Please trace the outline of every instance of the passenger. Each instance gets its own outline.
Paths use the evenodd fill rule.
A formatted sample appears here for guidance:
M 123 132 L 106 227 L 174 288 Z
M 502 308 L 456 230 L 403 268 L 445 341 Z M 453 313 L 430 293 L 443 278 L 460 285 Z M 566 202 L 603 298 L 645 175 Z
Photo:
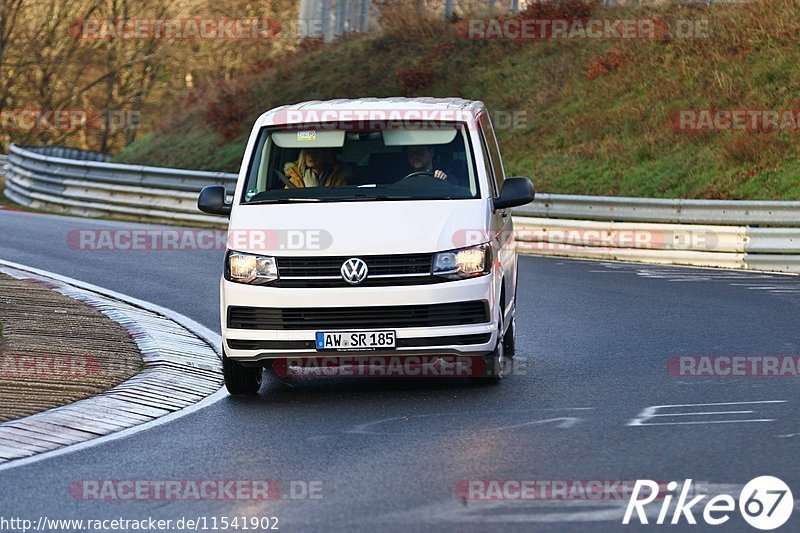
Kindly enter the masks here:
M 335 149 L 325 148 L 315 148 L 313 149 L 302 149 L 296 162 L 287 163 L 284 169 L 286 176 L 292 185 L 298 188 L 323 186 L 328 187 L 345 186 L 350 175 L 349 167 L 337 163 Z M 292 188 L 287 183 L 286 188 Z
M 434 157 L 434 149 L 429 146 L 409 146 L 405 149 L 408 160 L 408 162 L 412 170 L 408 173 L 421 172 L 429 172 L 438 179 L 443 180 L 447 180 L 448 176 L 445 171 L 438 169 L 434 169 L 433 161 Z

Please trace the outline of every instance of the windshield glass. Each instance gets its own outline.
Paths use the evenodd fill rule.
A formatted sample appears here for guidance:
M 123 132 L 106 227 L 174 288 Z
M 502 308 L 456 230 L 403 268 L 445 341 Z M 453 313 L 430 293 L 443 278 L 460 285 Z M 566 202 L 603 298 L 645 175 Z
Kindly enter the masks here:
M 262 129 L 251 160 L 241 203 L 246 204 L 291 202 L 429 200 L 470 199 L 481 197 L 465 126 L 453 124 L 432 129 L 336 130 L 303 126 L 303 129 Z

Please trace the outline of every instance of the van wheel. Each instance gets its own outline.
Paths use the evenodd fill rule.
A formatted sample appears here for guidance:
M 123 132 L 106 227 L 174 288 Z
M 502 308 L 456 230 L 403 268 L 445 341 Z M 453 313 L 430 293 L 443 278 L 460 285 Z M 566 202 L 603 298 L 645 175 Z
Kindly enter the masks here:
M 516 349 L 515 346 L 515 317 L 513 317 L 504 336 L 503 340 L 505 355 L 508 358 L 514 358 Z
M 223 362 L 223 375 L 226 388 L 231 395 L 254 395 L 258 393 L 262 383 L 263 369 L 260 367 L 246 367 L 228 357 L 223 350 L 222 364 Z
M 505 375 L 506 367 L 508 360 L 505 353 L 505 339 L 498 334 L 497 344 L 494 351 L 484 357 L 485 367 L 483 376 L 476 377 L 475 380 L 480 383 L 484 383 L 495 384 L 500 382 Z M 503 331 L 503 319 L 502 312 L 498 322 L 498 331 Z

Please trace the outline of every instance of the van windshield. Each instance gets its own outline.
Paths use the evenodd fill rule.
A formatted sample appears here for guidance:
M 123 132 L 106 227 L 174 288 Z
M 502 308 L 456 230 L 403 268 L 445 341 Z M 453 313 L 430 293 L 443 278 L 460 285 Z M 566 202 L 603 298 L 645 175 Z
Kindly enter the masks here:
M 337 201 L 383 201 L 472 199 L 481 197 L 465 126 L 457 124 L 432 129 L 404 129 L 364 130 L 312 128 L 304 124 L 303 129 L 263 129 L 260 133 L 250 163 L 241 204 Z

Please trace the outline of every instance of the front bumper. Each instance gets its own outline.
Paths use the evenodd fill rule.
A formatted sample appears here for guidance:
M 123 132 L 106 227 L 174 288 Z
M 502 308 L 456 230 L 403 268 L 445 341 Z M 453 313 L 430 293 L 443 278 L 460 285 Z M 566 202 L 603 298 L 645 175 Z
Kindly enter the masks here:
M 497 341 L 496 323 L 492 320 L 485 323 L 428 327 L 397 328 L 389 325 L 374 330 L 396 330 L 398 348 L 389 350 L 371 351 L 317 351 L 313 346 L 316 332 L 323 329 L 283 330 L 260 330 L 228 328 L 227 319 L 227 306 L 265 307 L 276 308 L 401 306 L 450 303 L 482 300 L 489 303 L 489 317 L 497 316 L 496 293 L 493 274 L 478 278 L 428 285 L 413 286 L 297 289 L 245 285 L 221 280 L 221 299 L 222 335 L 226 354 L 231 358 L 244 362 L 290 357 L 351 357 L 357 355 L 482 355 L 492 351 Z M 282 347 L 270 348 L 242 349 L 236 346 L 246 345 L 246 341 L 270 341 L 265 343 Z M 325 331 L 369 330 L 355 327 L 335 329 L 325 328 Z M 464 344 L 463 336 L 468 336 L 477 343 Z M 309 345 L 305 348 L 292 348 L 305 343 Z

